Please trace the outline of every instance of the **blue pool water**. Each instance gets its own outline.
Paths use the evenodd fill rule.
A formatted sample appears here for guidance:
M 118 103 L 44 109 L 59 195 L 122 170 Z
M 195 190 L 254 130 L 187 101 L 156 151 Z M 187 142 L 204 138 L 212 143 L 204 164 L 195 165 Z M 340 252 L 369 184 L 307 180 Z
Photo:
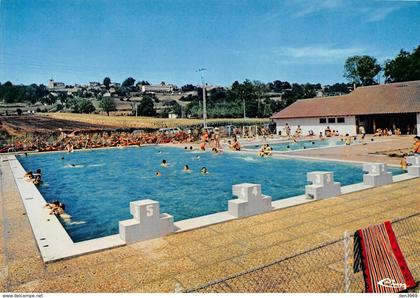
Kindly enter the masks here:
M 274 143 L 270 145 L 274 151 L 286 151 L 306 149 L 328 147 L 340 145 L 344 145 L 345 143 L 344 141 L 333 139 L 328 139 L 324 140 L 314 140 L 300 141 L 295 143 L 293 142 Z M 250 149 L 258 149 L 262 146 L 260 145 L 252 145 L 248 146 L 245 146 L 245 148 Z
M 227 210 L 227 201 L 232 198 L 231 185 L 246 182 L 262 184 L 262 192 L 276 200 L 305 193 L 306 172 L 318 170 L 334 171 L 335 179 L 345 185 L 356 183 L 362 181 L 362 166 L 342 163 L 273 158 L 260 158 L 254 155 L 223 153 L 218 155 L 208 152 L 193 152 L 178 148 L 157 146 L 150 147 L 80 151 L 69 154 L 59 153 L 36 154 L 18 158 L 26 170 L 42 169 L 44 183 L 38 188 L 47 201 L 58 200 L 66 204 L 66 212 L 70 214 L 75 224 L 62 223 L 70 236 L 75 242 L 114 234 L 118 233 L 118 221 L 131 218 L 129 211 L 129 201 L 148 198 L 160 201 L 161 212 L 166 212 L 174 216 L 175 221 L 191 218 Z M 181 170 L 186 163 L 192 169 L 192 173 L 185 173 Z M 202 166 L 208 167 L 209 175 L 199 174 Z M 166 159 L 170 166 L 166 168 L 160 168 L 162 159 Z M 163 173 L 161 177 L 154 176 L 157 169 Z M 394 174 L 401 171 L 393 169 Z M 77 167 L 68 167 L 73 163 Z

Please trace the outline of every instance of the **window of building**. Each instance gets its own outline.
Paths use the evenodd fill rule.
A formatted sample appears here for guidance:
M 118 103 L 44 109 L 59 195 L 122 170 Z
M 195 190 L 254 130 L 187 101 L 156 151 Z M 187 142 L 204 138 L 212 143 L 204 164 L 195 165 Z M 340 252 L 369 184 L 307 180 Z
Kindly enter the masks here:
M 337 118 L 337 123 L 345 123 L 345 118 L 341 117 L 339 118 Z
M 336 123 L 336 119 L 334 118 L 328 118 L 328 123 Z
M 319 123 L 323 124 L 321 123 L 326 123 L 326 118 L 320 118 L 319 121 Z

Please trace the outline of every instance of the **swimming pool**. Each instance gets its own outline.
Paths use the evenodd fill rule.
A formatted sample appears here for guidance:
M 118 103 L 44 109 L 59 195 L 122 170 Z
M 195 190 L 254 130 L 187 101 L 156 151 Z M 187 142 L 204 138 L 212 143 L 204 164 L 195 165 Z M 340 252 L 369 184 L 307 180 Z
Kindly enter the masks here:
M 362 181 L 362 170 L 360 165 L 345 163 L 276 158 L 260 158 L 254 155 L 225 153 L 216 155 L 209 152 L 186 151 L 180 148 L 157 146 L 149 146 L 138 148 L 111 149 L 86 151 L 78 151 L 70 154 L 62 153 L 31 154 L 27 157 L 18 157 L 25 170 L 42 169 L 44 183 L 38 188 L 47 201 L 58 200 L 66 204 L 66 212 L 72 215 L 73 223 L 63 225 L 72 239 L 76 242 L 110 235 L 118 233 L 118 221 L 131 218 L 129 211 L 129 201 L 148 198 L 160 201 L 160 210 L 174 216 L 175 221 L 191 218 L 227 210 L 227 201 L 232 198 L 231 185 L 246 182 L 262 184 L 262 192 L 276 200 L 302 194 L 306 183 L 306 173 L 310 171 L 334 171 L 335 180 L 347 185 Z M 205 175 L 199 174 L 202 166 L 208 167 L 209 174 Z M 161 169 L 160 165 L 163 158 L 168 161 L 169 167 Z M 187 173 L 182 171 L 184 164 L 188 164 L 193 172 Z M 155 177 L 156 170 L 161 170 L 162 176 Z M 393 169 L 394 174 L 400 173 L 399 169 Z
M 290 151 L 295 150 L 310 149 L 328 147 L 336 146 L 345 144 L 345 141 L 334 139 L 316 140 L 299 141 L 295 143 L 293 142 L 274 143 L 270 145 L 274 151 Z M 262 145 L 252 145 L 248 146 L 243 147 L 249 149 L 259 149 Z M 351 144 L 360 144 L 360 141 L 353 142 Z

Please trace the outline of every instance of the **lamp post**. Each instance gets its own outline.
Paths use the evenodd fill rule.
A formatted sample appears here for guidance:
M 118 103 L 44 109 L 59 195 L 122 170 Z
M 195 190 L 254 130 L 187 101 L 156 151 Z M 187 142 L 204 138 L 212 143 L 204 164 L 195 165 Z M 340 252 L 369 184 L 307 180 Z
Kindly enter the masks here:
M 196 71 L 200 73 L 202 83 L 203 101 L 203 124 L 204 128 L 207 128 L 207 118 L 206 101 L 206 89 L 204 80 L 204 76 L 203 72 L 207 69 L 203 68 L 201 68 Z

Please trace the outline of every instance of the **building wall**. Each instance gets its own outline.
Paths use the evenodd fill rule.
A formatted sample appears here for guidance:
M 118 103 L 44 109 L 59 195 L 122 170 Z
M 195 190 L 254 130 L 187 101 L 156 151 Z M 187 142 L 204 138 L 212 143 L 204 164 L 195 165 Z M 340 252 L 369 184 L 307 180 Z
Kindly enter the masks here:
M 331 130 L 338 130 L 339 133 L 343 135 L 347 134 L 354 135 L 357 133 L 356 126 L 356 116 L 349 116 L 343 117 L 341 116 L 338 118 L 344 118 L 344 123 L 320 123 L 320 118 L 326 118 L 326 117 L 302 118 L 278 119 L 273 119 L 276 124 L 277 133 L 284 135 L 286 134 L 284 129 L 286 122 L 291 129 L 291 133 L 294 134 L 299 124 L 301 128 L 303 135 L 308 135 L 308 131 L 312 130 L 316 136 L 321 132 L 324 134 L 326 127 L 329 126 Z M 339 117 L 328 117 L 329 118 L 337 118 Z
M 417 127 L 416 125 L 417 129 L 417 135 L 420 135 L 420 113 L 417 113 Z
M 170 85 L 143 85 L 142 88 L 142 92 L 171 92 L 173 91 L 173 87 Z

